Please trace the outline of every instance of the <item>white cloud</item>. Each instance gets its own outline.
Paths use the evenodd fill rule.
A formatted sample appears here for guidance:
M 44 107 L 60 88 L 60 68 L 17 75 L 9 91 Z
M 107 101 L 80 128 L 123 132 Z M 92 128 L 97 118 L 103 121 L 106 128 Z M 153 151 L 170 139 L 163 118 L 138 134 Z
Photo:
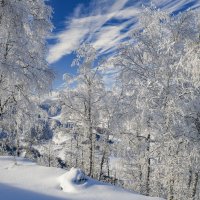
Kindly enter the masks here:
M 75 49 L 78 47 L 82 40 L 84 35 L 86 35 L 88 32 L 89 31 L 85 28 L 79 27 L 81 28 L 75 27 L 72 29 L 70 29 L 66 31 L 64 31 L 57 36 L 57 40 L 58 42 L 50 48 L 49 53 L 47 59 L 49 63 L 53 63 L 61 58 L 65 55 L 69 54 Z
M 89 42 L 94 45 L 100 53 L 107 53 L 113 51 L 120 43 L 123 40 L 127 37 L 135 22 L 137 16 L 141 10 L 141 6 L 143 2 L 152 2 L 144 0 L 139 1 L 131 0 L 100 0 L 96 1 L 94 0 L 91 4 L 87 13 L 88 14 L 84 14 L 84 7 L 80 5 L 74 10 L 74 16 L 67 20 L 65 29 L 54 36 L 54 39 L 56 39 L 56 43 L 50 47 L 49 53 L 47 59 L 49 63 L 53 63 L 57 61 L 66 55 L 77 49 L 80 44 L 84 41 Z M 180 8 L 188 2 L 188 0 L 154 0 L 153 2 L 160 7 L 173 11 Z M 122 21 L 117 24 L 108 24 L 114 20 Z M 126 6 L 128 2 L 129 6 Z
M 125 22 L 120 25 L 114 25 L 103 27 L 95 34 L 95 41 L 92 42 L 93 46 L 101 53 L 108 53 L 108 52 L 113 50 L 116 49 L 121 42 L 121 41 L 127 37 L 128 37 L 130 31 L 129 26 L 133 24 L 134 24 L 135 20 L 134 18 Z M 127 31 L 126 29 L 126 27 L 129 27 Z M 125 30 L 126 30 L 124 33 L 121 32 Z
M 110 1 L 113 3 L 105 3 L 109 1 L 101 1 L 101 3 L 97 5 L 93 5 L 92 11 L 87 16 L 81 17 L 81 7 L 77 8 L 74 15 L 66 24 L 66 29 L 53 37 L 56 39 L 56 44 L 51 46 L 49 52 L 47 59 L 49 63 L 53 63 L 57 61 L 65 55 L 70 54 L 74 50 L 84 41 L 91 42 L 99 50 L 103 52 L 107 51 L 110 47 L 117 46 L 119 41 L 118 37 L 120 38 L 121 33 L 120 32 L 123 26 L 108 26 L 107 28 L 103 26 L 105 23 L 114 18 L 117 19 L 125 19 L 131 17 L 130 10 L 128 16 L 123 13 L 127 10 L 123 8 L 128 1 L 129 0 L 119 0 L 115 1 Z

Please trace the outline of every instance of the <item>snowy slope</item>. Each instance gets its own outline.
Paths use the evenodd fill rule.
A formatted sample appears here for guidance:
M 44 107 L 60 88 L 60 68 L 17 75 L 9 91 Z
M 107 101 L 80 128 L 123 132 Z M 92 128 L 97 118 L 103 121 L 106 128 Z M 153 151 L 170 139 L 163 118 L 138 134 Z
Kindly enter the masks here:
M 69 189 L 67 193 L 61 190 L 59 181 L 61 176 L 63 182 L 63 177 L 72 177 L 68 180 L 73 180 L 73 176 L 74 170 L 66 173 L 66 171 L 61 169 L 55 168 L 50 168 L 39 166 L 35 164 L 22 159 L 17 159 L 17 165 L 14 165 L 13 158 L 9 157 L 0 157 L 0 199 L 5 200 L 122 200 L 162 200 L 159 198 L 153 198 L 131 193 L 119 188 L 90 179 L 89 178 L 85 184 L 84 182 L 84 187 L 79 186 L 75 188 L 82 188 L 75 193 L 71 193 Z M 68 187 L 70 183 L 72 188 L 73 181 L 64 185 Z

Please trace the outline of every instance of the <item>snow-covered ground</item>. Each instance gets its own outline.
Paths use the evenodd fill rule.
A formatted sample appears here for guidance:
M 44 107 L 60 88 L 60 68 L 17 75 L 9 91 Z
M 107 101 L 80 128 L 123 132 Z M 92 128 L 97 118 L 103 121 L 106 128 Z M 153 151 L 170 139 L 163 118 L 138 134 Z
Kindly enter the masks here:
M 87 177 L 86 180 L 83 180 L 82 179 L 81 170 L 72 169 L 68 172 L 62 169 L 56 168 L 50 168 L 36 165 L 36 164 L 26 160 L 18 158 L 17 161 L 17 166 L 14 162 L 12 157 L 0 157 L 0 199 L 5 200 L 122 200 L 162 200 L 159 198 L 155 198 L 147 197 L 129 192 L 111 185 L 96 181 Z M 76 182 L 77 178 L 83 181 Z

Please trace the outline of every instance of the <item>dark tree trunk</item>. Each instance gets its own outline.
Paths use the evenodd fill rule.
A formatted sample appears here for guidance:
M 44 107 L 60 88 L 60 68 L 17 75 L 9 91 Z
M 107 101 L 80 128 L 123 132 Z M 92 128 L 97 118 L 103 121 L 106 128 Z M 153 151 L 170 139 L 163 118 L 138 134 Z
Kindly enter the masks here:
M 197 190 L 198 181 L 199 177 L 199 173 L 197 172 L 195 173 L 194 174 L 194 180 L 192 190 L 192 200 L 195 200 L 195 198 Z
M 174 200 L 174 179 L 171 179 L 169 185 L 169 189 L 168 200 Z
M 147 152 L 148 156 L 147 161 L 147 169 L 146 184 L 146 195 L 149 196 L 150 192 L 150 178 L 151 164 L 151 160 L 149 156 L 151 155 L 149 155 L 150 151 L 150 134 L 148 134 L 147 141 Z

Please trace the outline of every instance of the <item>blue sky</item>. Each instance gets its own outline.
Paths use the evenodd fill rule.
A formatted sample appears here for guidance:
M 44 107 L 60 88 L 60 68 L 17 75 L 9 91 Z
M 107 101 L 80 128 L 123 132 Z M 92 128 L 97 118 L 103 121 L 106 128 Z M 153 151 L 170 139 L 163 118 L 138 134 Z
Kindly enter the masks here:
M 49 0 L 48 3 L 53 9 L 53 16 L 52 21 L 55 27 L 50 40 L 48 40 L 49 46 L 49 52 L 47 58 L 51 68 L 53 68 L 56 74 L 56 78 L 54 82 L 53 88 L 57 88 L 61 86 L 63 82 L 62 77 L 64 73 L 75 73 L 77 70 L 71 67 L 71 63 L 74 57 L 74 52 L 82 42 L 89 42 L 96 48 L 100 55 L 110 54 L 110 53 L 114 52 L 119 44 L 126 39 L 137 23 L 137 17 L 141 10 L 143 5 L 149 6 L 152 1 L 157 7 L 167 10 L 176 14 L 180 11 L 184 11 L 190 7 L 195 8 L 200 6 L 200 0 L 126 0 Z

